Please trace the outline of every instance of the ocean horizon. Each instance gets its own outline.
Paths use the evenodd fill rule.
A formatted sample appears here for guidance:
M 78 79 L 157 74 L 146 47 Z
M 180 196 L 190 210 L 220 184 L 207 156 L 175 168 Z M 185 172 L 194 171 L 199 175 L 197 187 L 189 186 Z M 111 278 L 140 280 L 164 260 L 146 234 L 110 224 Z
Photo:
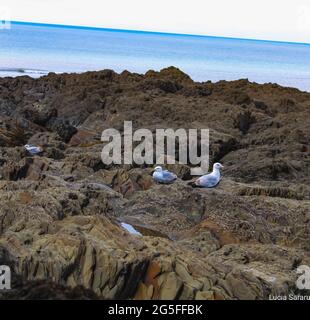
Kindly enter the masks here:
M 310 92 L 310 44 L 304 43 L 281 42 L 265 40 L 244 39 L 221 37 L 153 32 L 145 31 L 123 30 L 77 26 L 52 25 L 39 23 L 11 22 L 11 29 L 0 30 L 0 77 L 28 75 L 32 77 L 40 77 L 50 72 L 63 73 L 77 73 L 107 69 L 112 69 L 117 72 L 127 70 L 131 72 L 144 73 L 149 70 L 158 70 L 170 66 L 175 66 L 189 75 L 193 80 L 202 82 L 209 81 L 248 79 L 253 82 L 262 83 L 274 83 Z

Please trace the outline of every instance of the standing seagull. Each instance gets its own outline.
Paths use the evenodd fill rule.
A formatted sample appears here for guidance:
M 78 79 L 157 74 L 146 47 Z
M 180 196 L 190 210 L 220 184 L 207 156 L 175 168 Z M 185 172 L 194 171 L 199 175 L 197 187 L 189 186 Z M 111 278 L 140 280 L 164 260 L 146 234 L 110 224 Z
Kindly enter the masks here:
M 170 183 L 177 179 L 177 176 L 173 173 L 167 170 L 163 170 L 161 166 L 156 166 L 153 173 L 153 178 L 156 182 L 163 183 L 165 184 Z
M 212 188 L 215 187 L 219 182 L 221 178 L 220 169 L 224 167 L 219 163 L 214 163 L 212 173 L 205 175 L 202 176 L 195 181 L 193 181 L 195 182 L 191 185 L 195 187 Z

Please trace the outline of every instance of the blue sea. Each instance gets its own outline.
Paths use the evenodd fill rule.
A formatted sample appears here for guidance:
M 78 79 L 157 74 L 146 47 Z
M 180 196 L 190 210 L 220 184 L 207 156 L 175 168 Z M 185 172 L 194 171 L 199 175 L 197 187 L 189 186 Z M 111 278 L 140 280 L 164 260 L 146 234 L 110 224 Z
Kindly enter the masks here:
M 310 44 L 302 44 L 214 37 L 170 34 L 147 32 L 48 25 L 12 22 L 10 30 L 0 29 L 0 76 L 8 76 L 29 75 L 33 77 L 41 76 L 50 72 L 81 72 L 93 70 L 112 69 L 118 72 L 125 70 L 144 74 L 149 69 L 158 70 L 170 66 L 176 66 L 189 75 L 195 81 L 206 81 L 233 80 L 243 78 L 259 83 L 277 83 L 285 86 L 294 87 L 310 92 Z

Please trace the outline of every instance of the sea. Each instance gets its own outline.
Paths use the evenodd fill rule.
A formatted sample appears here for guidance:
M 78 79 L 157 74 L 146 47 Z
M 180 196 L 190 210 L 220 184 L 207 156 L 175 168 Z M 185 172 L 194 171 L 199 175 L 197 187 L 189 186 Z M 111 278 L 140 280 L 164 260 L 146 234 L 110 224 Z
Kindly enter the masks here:
M 117 72 L 121 72 L 125 70 L 138 73 L 144 73 L 149 70 L 159 70 L 166 67 L 175 66 L 189 75 L 193 80 L 201 82 L 225 80 L 248 79 L 253 82 L 262 83 L 277 83 L 284 86 L 293 87 L 310 92 L 310 44 L 254 40 L 217 37 L 148 32 L 81 27 L 27 23 L 21 22 L 11 22 L 11 29 L 0 29 L 0 77 L 28 75 L 32 77 L 40 77 L 50 72 L 63 73 L 78 73 L 97 70 L 112 69 Z

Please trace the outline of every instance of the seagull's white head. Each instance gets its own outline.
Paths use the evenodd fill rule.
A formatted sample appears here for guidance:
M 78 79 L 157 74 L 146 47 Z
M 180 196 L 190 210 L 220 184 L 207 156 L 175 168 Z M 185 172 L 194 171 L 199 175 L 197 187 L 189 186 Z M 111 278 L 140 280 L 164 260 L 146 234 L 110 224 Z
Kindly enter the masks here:
M 219 169 L 224 168 L 224 166 L 219 163 L 214 163 L 213 168 L 213 170 L 221 170 Z
M 154 168 L 154 172 L 161 172 L 162 171 L 162 167 L 161 166 L 157 166 Z

